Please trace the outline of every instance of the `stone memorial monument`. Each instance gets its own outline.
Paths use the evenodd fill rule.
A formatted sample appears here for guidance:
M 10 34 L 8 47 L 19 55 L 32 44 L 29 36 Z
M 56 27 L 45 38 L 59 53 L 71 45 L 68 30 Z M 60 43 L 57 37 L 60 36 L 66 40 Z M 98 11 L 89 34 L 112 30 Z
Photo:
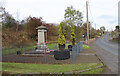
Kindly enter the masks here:
M 44 52 L 45 51 L 45 47 L 47 47 L 46 43 L 44 42 L 47 41 L 47 28 L 44 26 L 38 26 L 40 27 L 36 28 L 38 31 L 38 49 L 35 51 L 39 51 Z M 45 33 L 46 33 L 46 34 L 45 35 Z

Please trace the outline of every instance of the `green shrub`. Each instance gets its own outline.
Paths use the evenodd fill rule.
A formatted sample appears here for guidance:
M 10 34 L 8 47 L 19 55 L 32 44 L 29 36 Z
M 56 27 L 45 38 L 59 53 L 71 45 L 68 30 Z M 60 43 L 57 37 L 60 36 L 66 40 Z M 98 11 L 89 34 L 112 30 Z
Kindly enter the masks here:
M 117 38 L 117 34 L 113 31 L 111 33 L 111 37 L 113 37 L 115 35 Z
M 63 23 L 61 21 L 59 29 L 59 33 L 58 44 L 63 45 L 66 43 L 65 37 L 64 34 Z
M 74 46 L 76 40 L 76 36 L 74 30 L 74 26 L 72 26 L 71 29 L 71 41 Z

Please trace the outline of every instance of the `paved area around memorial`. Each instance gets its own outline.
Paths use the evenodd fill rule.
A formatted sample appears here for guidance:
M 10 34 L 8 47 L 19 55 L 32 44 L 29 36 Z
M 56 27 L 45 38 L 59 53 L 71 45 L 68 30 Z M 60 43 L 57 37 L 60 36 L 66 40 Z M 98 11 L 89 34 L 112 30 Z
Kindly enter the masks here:
M 93 52 L 91 48 L 91 50 L 86 49 L 82 49 L 84 50 L 80 52 L 75 62 L 72 61 L 72 53 L 71 51 L 71 55 L 70 59 L 64 60 L 55 60 L 53 55 L 46 54 L 46 61 L 45 63 L 45 58 L 44 54 L 40 54 L 35 56 L 36 55 L 32 56 L 33 55 L 29 56 L 31 55 L 27 56 L 23 56 L 15 54 L 7 55 L 3 56 L 2 61 L 5 62 L 10 62 L 25 63 L 40 63 L 55 64 L 71 64 L 76 63 L 74 64 L 87 63 L 100 63 L 99 59 L 96 57 L 94 51 Z

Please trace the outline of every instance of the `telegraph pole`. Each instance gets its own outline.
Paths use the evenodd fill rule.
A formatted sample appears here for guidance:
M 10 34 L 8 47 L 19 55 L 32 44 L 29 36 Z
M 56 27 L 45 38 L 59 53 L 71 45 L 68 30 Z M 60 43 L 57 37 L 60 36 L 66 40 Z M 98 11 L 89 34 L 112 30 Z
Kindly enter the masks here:
M 86 10 L 87 14 L 86 12 L 87 16 L 87 44 L 89 44 L 89 28 L 88 15 L 88 1 L 86 1 Z
M 18 32 L 19 20 L 19 14 L 17 10 L 16 14 L 16 18 L 18 21 L 17 22 L 17 26 L 16 31 Z
M 95 31 L 96 29 L 96 23 L 95 25 Z

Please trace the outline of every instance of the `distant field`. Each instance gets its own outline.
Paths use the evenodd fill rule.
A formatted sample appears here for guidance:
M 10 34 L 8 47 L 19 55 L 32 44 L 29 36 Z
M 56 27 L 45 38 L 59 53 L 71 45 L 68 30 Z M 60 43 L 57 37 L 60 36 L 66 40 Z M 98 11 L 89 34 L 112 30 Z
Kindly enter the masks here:
M 11 74 L 22 73 L 51 73 L 49 72 L 53 73 L 68 72 L 74 72 L 83 70 L 91 68 L 94 68 L 98 66 L 100 66 L 103 64 L 94 63 L 80 64 L 33 64 L 19 63 L 2 63 L 2 67 L 3 73 L 11 73 L 9 74 L 13 73 Z M 102 71 L 102 67 L 101 69 L 91 70 L 92 71 L 83 72 L 83 74 L 98 74 Z

